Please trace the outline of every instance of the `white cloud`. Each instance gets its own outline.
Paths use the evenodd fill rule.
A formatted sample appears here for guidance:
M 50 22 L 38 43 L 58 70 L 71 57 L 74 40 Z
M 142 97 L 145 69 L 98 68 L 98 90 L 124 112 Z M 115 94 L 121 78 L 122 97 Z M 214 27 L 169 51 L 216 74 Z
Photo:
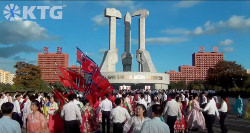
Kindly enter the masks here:
M 223 45 L 229 45 L 233 43 L 233 40 L 229 39 L 225 39 L 224 41 L 220 41 L 220 43 L 218 44 Z
M 4 21 L 0 22 L 0 31 L 1 29 L 0 36 L 0 44 L 11 44 L 24 43 L 38 41 L 51 40 L 55 40 L 59 39 L 59 37 L 53 36 L 49 36 L 47 33 L 47 29 L 41 26 L 35 22 L 31 21 L 24 21 L 20 19 L 17 20 L 12 22 L 8 21 Z
M 226 23 L 223 24 L 227 25 L 232 28 L 239 29 L 248 27 L 249 29 L 250 25 L 250 18 L 245 18 L 245 16 L 237 16 L 236 15 L 232 16 Z
M 99 15 L 97 15 L 92 18 L 92 22 L 93 20 L 95 24 L 95 26 L 99 26 L 108 25 L 109 23 L 108 19 L 109 21 L 109 19 L 103 16 L 105 15 L 101 14 Z
M 181 34 L 186 35 L 190 33 L 190 31 L 186 29 L 182 28 L 177 28 L 175 29 L 171 29 L 163 30 L 162 32 L 169 34 Z
M 104 52 L 108 50 L 105 48 L 102 49 L 101 50 L 100 48 L 99 53 L 103 54 L 101 53 L 106 53 Z
M 232 47 L 226 47 L 228 48 L 224 48 L 223 51 L 224 52 L 233 52 L 234 50 L 234 48 Z
M 193 32 L 193 34 L 198 35 L 202 34 L 203 32 L 203 31 L 202 27 L 198 26 L 200 27 L 196 27 Z
M 182 8 L 189 8 L 194 6 L 200 3 L 201 1 L 196 0 L 198 1 L 187 1 L 183 0 L 174 5 L 175 7 Z
M 163 45 L 170 44 L 180 43 L 188 41 L 188 39 L 186 38 L 179 38 L 175 37 L 177 38 L 162 37 L 158 37 L 156 38 L 147 38 L 146 41 L 147 44 L 159 44 Z
M 177 34 L 196 35 L 211 34 L 215 34 L 223 32 L 230 30 L 232 30 L 240 32 L 250 32 L 250 17 L 248 18 L 247 18 L 244 16 L 238 16 L 234 15 L 229 18 L 229 19 L 225 21 L 221 20 L 217 22 L 211 23 L 213 22 L 208 21 L 202 26 L 198 26 L 192 30 L 182 29 L 178 28 L 169 30 L 170 29 L 165 30 L 164 29 L 165 33 L 170 34 Z

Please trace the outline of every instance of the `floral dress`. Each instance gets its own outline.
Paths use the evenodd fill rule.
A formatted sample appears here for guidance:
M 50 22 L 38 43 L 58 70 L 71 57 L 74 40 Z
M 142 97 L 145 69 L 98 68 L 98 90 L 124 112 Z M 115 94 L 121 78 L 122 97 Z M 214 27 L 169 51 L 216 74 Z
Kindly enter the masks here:
M 62 133 L 63 131 L 64 123 L 58 112 L 59 111 L 58 104 L 55 102 L 51 103 L 50 104 L 48 110 L 48 115 L 49 113 L 48 118 L 49 116 L 48 125 L 49 129 L 51 133 Z
M 27 117 L 27 133 L 50 133 L 49 129 L 48 129 L 45 117 L 42 113 L 38 112 L 34 113 L 30 113 Z
M 97 115 L 96 120 L 97 123 L 101 123 L 102 121 L 102 112 L 101 111 L 97 112 L 98 110 L 98 106 L 99 108 L 100 101 L 97 101 L 94 105 L 93 109 L 94 113 L 98 114 Z
M 192 108 L 190 112 L 187 117 L 187 128 L 191 129 L 195 129 L 199 128 L 201 129 L 205 129 L 205 119 L 201 111 L 199 110 L 201 109 L 199 105 L 199 102 L 197 100 L 193 100 L 192 103 Z
M 180 132 L 185 131 L 186 125 L 186 123 L 183 110 L 183 106 L 180 102 L 179 105 L 180 103 L 180 109 L 182 114 L 182 118 L 181 121 L 177 120 L 176 121 L 174 126 L 175 132 Z
M 97 130 L 99 128 L 99 124 L 96 122 L 95 115 L 93 111 L 91 106 L 86 106 L 83 108 L 82 117 L 82 124 L 80 128 L 81 128 L 81 133 L 90 133 Z

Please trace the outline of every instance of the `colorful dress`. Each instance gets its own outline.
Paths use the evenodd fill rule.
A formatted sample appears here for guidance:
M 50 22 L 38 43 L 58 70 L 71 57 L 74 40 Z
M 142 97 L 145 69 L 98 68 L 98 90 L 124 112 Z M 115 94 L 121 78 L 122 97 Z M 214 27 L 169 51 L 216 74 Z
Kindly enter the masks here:
M 135 117 L 132 117 L 124 124 L 123 133 L 139 133 L 141 132 L 141 128 L 144 122 L 150 120 L 150 118 L 146 117 L 145 116 L 142 120 L 137 116 L 133 116 Z
M 184 116 L 183 106 L 180 102 L 179 105 L 180 103 L 180 109 L 182 113 L 182 117 L 181 121 L 177 120 L 176 121 L 174 126 L 175 132 L 180 132 L 185 131 L 186 125 L 185 117 Z
M 64 129 L 65 128 L 61 128 L 64 127 L 64 123 L 58 112 L 58 104 L 55 102 L 51 103 L 50 104 L 50 105 L 48 109 L 49 118 L 48 122 L 48 126 L 51 133 L 62 133 Z
M 34 113 L 36 114 L 32 113 L 30 113 L 27 117 L 27 133 L 50 133 L 50 132 L 47 126 L 46 120 L 43 114 L 39 112 Z
M 101 123 L 102 121 L 102 112 L 101 111 L 97 112 L 98 110 L 98 106 L 99 108 L 100 101 L 99 100 L 94 104 L 93 109 L 94 113 L 98 114 L 97 115 L 96 120 L 97 123 Z
M 43 110 L 43 114 L 45 115 L 45 118 L 48 118 L 48 111 L 50 104 L 50 102 L 46 102 L 48 103 L 45 103 L 42 110 Z
M 93 108 L 89 106 L 85 106 L 83 109 L 82 116 L 82 124 L 80 128 L 81 129 L 81 133 L 90 133 L 95 131 L 99 128 L 99 124 L 97 123 L 96 122 L 95 115 L 92 109 Z
M 234 110 L 236 114 L 242 116 L 243 112 L 243 103 L 241 98 L 237 98 L 235 102 L 234 109 Z
M 187 128 L 192 129 L 196 129 L 198 128 L 205 129 L 205 119 L 201 111 L 200 110 L 199 102 L 197 100 L 193 100 L 192 105 L 192 109 L 190 113 L 188 114 L 187 119 Z
M 32 113 L 31 108 L 30 110 L 31 102 L 29 99 L 24 103 L 23 112 L 23 116 L 22 117 L 23 123 L 23 127 L 26 128 L 26 119 L 28 115 L 28 114 Z
M 131 98 L 127 97 L 126 97 L 124 101 L 124 103 L 129 113 L 129 114 L 133 114 L 133 110 L 131 104 Z

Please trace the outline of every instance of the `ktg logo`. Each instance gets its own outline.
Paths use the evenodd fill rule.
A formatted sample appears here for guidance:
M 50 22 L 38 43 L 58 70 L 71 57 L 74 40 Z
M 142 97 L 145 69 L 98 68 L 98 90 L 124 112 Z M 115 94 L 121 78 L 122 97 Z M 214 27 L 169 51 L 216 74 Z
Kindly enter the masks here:
M 16 20 L 17 19 L 37 19 L 37 16 L 34 15 L 34 11 L 37 12 L 38 10 L 38 15 L 40 12 L 40 19 L 46 19 L 46 13 L 49 13 L 49 17 L 52 19 L 62 19 L 63 13 L 62 11 L 63 7 L 64 6 L 23 6 L 21 10 L 18 5 L 12 4 L 8 4 L 10 5 L 6 5 L 3 11 L 3 13 L 6 19 L 12 21 Z M 21 11 L 22 9 L 22 13 Z

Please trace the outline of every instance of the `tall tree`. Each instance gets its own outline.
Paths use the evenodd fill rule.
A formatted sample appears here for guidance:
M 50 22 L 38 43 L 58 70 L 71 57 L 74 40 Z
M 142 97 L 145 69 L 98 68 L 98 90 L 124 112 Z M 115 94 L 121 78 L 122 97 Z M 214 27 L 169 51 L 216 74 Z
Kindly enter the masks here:
M 16 71 L 16 75 L 14 79 L 13 80 L 17 88 L 21 89 L 36 90 L 41 88 L 41 72 L 39 67 L 32 64 L 31 64 L 24 62 L 17 62 L 14 66 L 14 68 L 18 69 Z
M 231 88 L 244 87 L 245 84 L 244 83 L 248 76 L 246 70 L 240 65 L 235 62 L 229 61 L 219 61 L 214 68 L 210 68 L 208 71 L 208 74 L 207 79 L 209 84 L 216 86 L 220 86 L 223 88 L 227 89 Z

